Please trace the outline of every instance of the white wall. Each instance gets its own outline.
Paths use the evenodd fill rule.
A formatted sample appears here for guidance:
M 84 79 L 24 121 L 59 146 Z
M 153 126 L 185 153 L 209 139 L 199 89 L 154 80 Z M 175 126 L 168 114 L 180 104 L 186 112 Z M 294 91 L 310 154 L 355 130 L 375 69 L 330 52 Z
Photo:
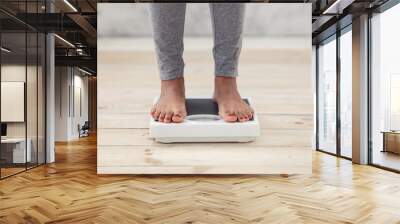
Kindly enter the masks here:
M 69 126 L 68 122 L 69 112 L 69 105 L 68 101 L 69 99 L 68 90 L 70 82 L 69 67 L 56 67 L 55 70 L 55 141 L 67 141 L 69 138 L 68 131 L 69 133 Z
M 76 74 L 75 72 L 74 79 L 74 84 L 73 82 L 75 92 L 72 94 L 76 94 L 72 97 L 76 101 L 70 104 L 74 104 L 74 106 L 71 111 L 72 111 L 71 128 L 72 126 L 71 132 L 72 138 L 79 138 L 78 125 L 83 125 L 85 121 L 88 121 L 88 80 L 87 76 L 81 76 L 81 73 Z M 77 92 L 80 91 L 80 93 Z
M 289 4 L 284 4 L 276 3 L 272 4 L 264 3 L 246 3 L 246 11 L 244 33 L 248 36 L 299 36 L 308 35 L 311 25 L 311 18 L 308 20 L 296 18 L 307 18 L 311 17 L 308 9 L 311 7 L 309 3 Z M 151 25 L 149 15 L 149 4 L 143 3 L 128 3 L 124 4 L 118 3 L 98 3 L 98 36 L 103 37 L 152 37 Z M 185 27 L 185 36 L 197 37 L 200 36 L 210 36 L 212 32 L 209 4 L 199 3 L 187 3 Z
M 25 82 L 7 82 L 1 81 L 1 108 L 3 108 L 1 111 L 1 122 L 25 122 L 24 114 L 25 115 L 24 111 L 25 103 Z
M 78 124 L 83 125 L 84 122 L 88 120 L 88 78 L 75 68 L 67 67 L 56 67 L 55 100 L 55 141 L 67 141 L 79 138 Z M 80 114 L 78 105 L 82 105 L 82 111 Z M 80 90 L 81 97 L 78 98 L 79 94 L 77 90 Z
M 25 67 L 25 65 L 2 65 L 1 68 L 1 81 L 5 82 L 10 81 L 26 82 L 26 70 L 28 75 L 32 74 L 36 74 L 36 67 L 31 66 Z M 25 137 L 25 122 L 7 122 L 7 133 L 8 137 Z M 36 97 L 36 89 L 32 89 L 28 88 L 27 97 Z M 28 122 L 35 121 L 36 124 L 36 114 L 28 113 Z M 28 127 L 28 138 L 31 131 L 30 127 L 37 129 L 31 123 Z M 32 102 L 32 99 L 28 99 L 27 98 L 28 102 Z M 30 93 L 29 90 L 33 90 L 35 92 Z M 33 115 L 35 117 L 29 117 Z M 5 107 L 1 110 L 6 109 Z

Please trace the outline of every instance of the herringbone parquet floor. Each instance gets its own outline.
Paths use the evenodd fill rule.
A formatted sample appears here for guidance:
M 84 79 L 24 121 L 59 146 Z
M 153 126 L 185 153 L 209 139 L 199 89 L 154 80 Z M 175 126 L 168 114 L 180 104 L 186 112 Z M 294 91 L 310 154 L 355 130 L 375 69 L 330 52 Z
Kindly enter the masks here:
M 318 152 L 314 152 L 313 175 L 309 176 L 300 175 L 226 176 L 154 176 L 112 175 L 100 176 L 96 174 L 96 141 L 95 136 L 78 141 L 57 145 L 57 163 L 40 167 L 7 179 L 0 181 L 0 223 L 166 223 L 327 223 L 400 223 L 400 175 L 368 166 L 351 165 L 351 162 Z

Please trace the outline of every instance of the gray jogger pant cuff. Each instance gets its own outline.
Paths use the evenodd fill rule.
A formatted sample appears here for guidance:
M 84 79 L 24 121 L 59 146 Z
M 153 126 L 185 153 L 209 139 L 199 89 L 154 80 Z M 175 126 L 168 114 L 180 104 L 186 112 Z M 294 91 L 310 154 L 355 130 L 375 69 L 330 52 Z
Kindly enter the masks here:
M 178 78 L 183 76 L 184 72 L 184 61 L 182 56 L 184 48 L 183 40 L 185 19 L 186 3 L 151 3 L 150 9 L 157 60 L 161 80 L 169 80 Z M 210 10 L 212 21 L 213 39 L 214 41 L 213 54 L 215 66 L 214 71 L 216 76 L 236 77 L 238 74 L 238 65 L 242 42 L 242 38 L 245 7 L 245 3 L 209 3 Z

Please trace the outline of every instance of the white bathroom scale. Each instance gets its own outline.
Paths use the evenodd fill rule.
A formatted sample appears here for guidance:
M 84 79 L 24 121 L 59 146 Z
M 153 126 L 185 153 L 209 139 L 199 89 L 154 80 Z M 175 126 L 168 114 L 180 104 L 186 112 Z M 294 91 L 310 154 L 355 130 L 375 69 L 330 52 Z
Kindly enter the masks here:
M 158 142 L 165 143 L 188 142 L 247 142 L 254 141 L 260 134 L 260 125 L 256 114 L 254 114 L 252 119 L 246 122 L 225 122 L 218 114 L 218 105 L 210 98 L 188 98 L 186 101 L 187 116 L 183 122 L 179 123 L 165 123 L 159 122 L 150 117 L 150 137 Z M 250 98 L 244 98 L 243 100 L 250 105 L 252 105 Z

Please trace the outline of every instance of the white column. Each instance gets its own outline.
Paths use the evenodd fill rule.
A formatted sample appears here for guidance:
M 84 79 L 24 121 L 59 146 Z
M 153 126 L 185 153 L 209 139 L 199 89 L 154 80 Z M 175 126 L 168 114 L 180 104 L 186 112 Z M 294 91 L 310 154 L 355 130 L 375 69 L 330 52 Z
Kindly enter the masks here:
M 55 162 L 55 101 L 55 43 L 54 34 L 50 33 L 46 35 L 46 163 L 50 163 Z M 46 1 L 46 12 L 54 12 L 54 6 L 51 1 Z
M 368 15 L 362 15 L 359 17 L 354 19 L 352 26 L 353 31 L 352 38 L 352 67 L 353 71 L 352 88 L 352 93 L 353 97 L 352 102 L 352 159 L 354 163 L 361 164 L 368 164 Z
M 46 113 L 46 163 L 51 163 L 55 161 L 55 146 L 54 142 L 55 130 L 55 49 L 54 34 L 47 34 L 46 39 L 46 48 L 47 46 L 46 57 L 47 64 L 46 71 Z

